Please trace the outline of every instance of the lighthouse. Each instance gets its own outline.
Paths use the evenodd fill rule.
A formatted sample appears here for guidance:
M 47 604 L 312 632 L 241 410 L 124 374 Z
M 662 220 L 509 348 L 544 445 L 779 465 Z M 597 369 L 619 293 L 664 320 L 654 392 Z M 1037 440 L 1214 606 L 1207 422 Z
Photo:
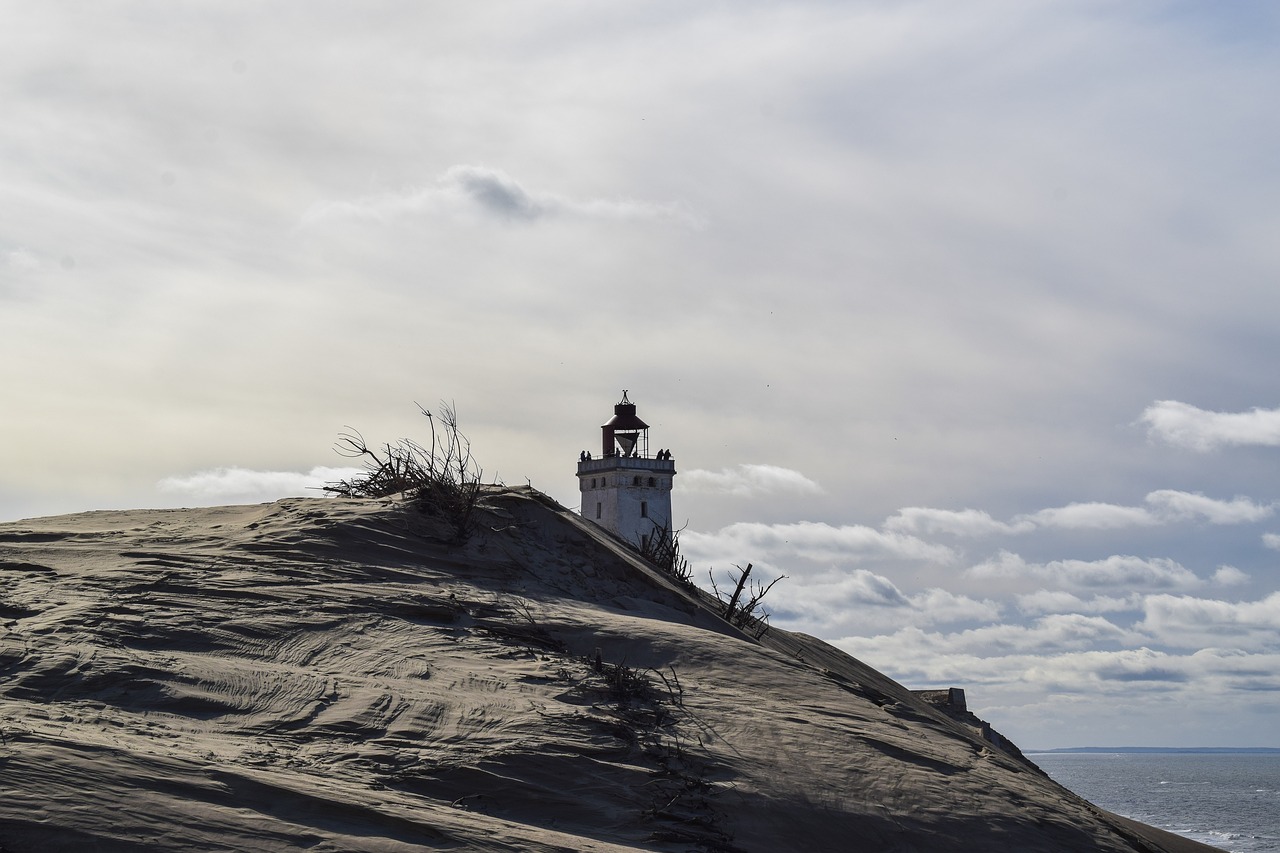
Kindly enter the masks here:
M 602 436 L 601 456 L 595 457 L 586 450 L 580 454 L 577 474 L 580 486 L 582 516 L 643 549 L 654 535 L 670 537 L 672 531 L 671 494 L 675 465 L 669 450 L 660 450 L 650 455 L 648 425 L 637 416 L 637 406 L 628 399 L 628 392 L 624 390 L 621 401 L 615 405 L 613 417 L 601 426 Z

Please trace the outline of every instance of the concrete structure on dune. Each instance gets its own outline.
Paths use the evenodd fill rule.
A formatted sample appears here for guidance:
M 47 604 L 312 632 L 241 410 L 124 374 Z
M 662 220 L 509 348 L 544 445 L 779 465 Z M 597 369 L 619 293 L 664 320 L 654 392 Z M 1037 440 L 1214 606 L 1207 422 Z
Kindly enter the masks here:
M 662 449 L 650 456 L 648 425 L 638 417 L 635 406 L 624 389 L 622 400 L 614 406 L 614 416 L 602 426 L 601 456 L 596 458 L 587 450 L 580 454 L 577 472 L 580 485 L 582 516 L 633 544 L 643 547 L 656 535 L 669 538 L 672 530 L 671 493 L 675 467 L 670 450 Z

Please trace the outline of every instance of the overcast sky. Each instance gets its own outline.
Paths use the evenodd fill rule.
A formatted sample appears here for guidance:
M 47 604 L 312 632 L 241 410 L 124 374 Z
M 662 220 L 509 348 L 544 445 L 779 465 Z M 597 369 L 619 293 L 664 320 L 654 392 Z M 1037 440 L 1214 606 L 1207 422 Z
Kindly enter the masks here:
M 770 594 L 775 624 L 824 637 L 910 686 L 965 686 L 973 708 L 1026 749 L 1091 744 L 1280 746 L 1280 395 L 1277 391 L 1280 248 L 1280 13 L 1274 3 L 1047 0 L 748 2 L 23 3 L 0 0 L 0 519 L 111 508 L 248 502 L 307 492 L 347 463 L 331 446 L 347 424 L 376 441 L 423 435 L 416 402 L 453 401 L 488 478 L 534 486 L 576 507 L 575 465 L 625 388 L 679 468 L 674 506 L 698 572 L 752 562 L 762 577 L 789 575 Z

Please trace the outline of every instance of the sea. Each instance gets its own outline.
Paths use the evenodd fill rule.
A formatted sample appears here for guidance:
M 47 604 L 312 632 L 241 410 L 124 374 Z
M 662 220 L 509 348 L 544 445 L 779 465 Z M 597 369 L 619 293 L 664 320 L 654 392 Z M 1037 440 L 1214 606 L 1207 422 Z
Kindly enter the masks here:
M 1057 782 L 1104 809 L 1233 853 L 1259 853 L 1280 850 L 1280 752 L 1253 753 L 1149 752 L 1082 752 L 1026 753 L 1028 757 Z

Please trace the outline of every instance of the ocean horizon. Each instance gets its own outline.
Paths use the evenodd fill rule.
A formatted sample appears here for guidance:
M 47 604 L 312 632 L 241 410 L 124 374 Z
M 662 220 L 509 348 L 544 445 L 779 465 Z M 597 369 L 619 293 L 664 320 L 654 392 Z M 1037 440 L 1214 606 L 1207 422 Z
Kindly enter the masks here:
M 1241 748 L 1211 747 L 1078 747 L 1024 753 L 1054 780 L 1103 809 L 1235 853 L 1273 853 L 1280 850 L 1280 749 L 1265 747 Z
M 1189 754 L 1271 754 L 1280 755 L 1280 747 L 1157 747 L 1123 746 L 1115 747 L 1082 746 L 1060 748 L 1024 750 L 1025 755 L 1048 754 L 1082 754 L 1086 753 L 1101 754 L 1131 754 L 1154 753 Z

